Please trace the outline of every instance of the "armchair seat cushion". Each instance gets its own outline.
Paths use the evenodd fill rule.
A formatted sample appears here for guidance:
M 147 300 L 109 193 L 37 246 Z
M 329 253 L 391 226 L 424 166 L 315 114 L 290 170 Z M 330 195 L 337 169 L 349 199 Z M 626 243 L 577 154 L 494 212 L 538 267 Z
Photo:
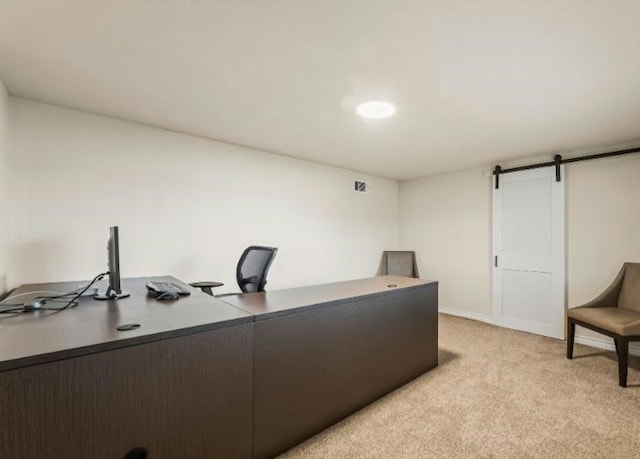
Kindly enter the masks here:
M 591 324 L 597 327 L 617 334 L 623 336 L 636 336 L 640 335 L 640 312 L 620 308 L 604 307 L 581 307 L 567 310 L 568 317 Z

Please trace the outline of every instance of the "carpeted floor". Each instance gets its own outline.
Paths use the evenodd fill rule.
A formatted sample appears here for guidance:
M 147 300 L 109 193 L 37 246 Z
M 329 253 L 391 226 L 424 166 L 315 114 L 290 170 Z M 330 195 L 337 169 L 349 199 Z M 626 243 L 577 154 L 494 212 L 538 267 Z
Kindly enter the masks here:
M 640 458 L 640 360 L 631 356 L 627 389 L 618 387 L 616 354 L 576 344 L 573 361 L 565 359 L 565 342 L 539 336 L 497 327 L 479 322 L 440 314 L 439 319 L 439 363 L 438 367 L 284 454 L 283 458 L 331 458 L 354 457 L 378 458 L 455 457 L 572 457 Z

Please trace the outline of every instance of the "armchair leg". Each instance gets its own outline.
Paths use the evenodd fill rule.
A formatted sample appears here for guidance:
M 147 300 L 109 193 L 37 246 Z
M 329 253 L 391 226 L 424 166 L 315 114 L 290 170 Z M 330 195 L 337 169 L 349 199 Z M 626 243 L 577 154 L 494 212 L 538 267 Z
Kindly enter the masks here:
M 618 355 L 619 377 L 619 383 L 620 387 L 627 387 L 627 381 L 628 359 L 628 351 L 629 343 L 628 339 L 622 338 L 616 339 L 618 350 Z
M 571 318 L 567 318 L 567 358 L 572 360 L 574 343 L 575 331 L 575 322 Z
M 619 347 L 618 340 L 614 338 L 615 349 L 616 351 L 616 355 L 619 356 Z

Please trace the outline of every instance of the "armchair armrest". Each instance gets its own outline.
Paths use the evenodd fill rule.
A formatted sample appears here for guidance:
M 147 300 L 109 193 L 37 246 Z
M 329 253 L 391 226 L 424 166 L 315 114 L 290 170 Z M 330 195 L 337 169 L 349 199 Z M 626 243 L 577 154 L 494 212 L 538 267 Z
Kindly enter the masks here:
M 220 287 L 224 285 L 223 283 L 219 282 L 194 282 L 189 284 L 193 287 L 201 289 L 204 293 L 214 296 L 212 290 L 212 288 Z

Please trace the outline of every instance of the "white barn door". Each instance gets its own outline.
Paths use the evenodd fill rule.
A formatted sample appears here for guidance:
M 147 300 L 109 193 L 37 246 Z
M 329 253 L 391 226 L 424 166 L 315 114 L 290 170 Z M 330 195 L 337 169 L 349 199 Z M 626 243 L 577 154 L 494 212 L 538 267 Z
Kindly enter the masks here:
M 560 339 L 564 339 L 565 295 L 564 166 L 561 166 L 562 181 L 556 182 L 554 166 L 499 175 L 499 188 L 495 188 L 495 176 L 493 190 L 493 244 L 494 256 L 493 279 L 493 318 L 497 325 Z

